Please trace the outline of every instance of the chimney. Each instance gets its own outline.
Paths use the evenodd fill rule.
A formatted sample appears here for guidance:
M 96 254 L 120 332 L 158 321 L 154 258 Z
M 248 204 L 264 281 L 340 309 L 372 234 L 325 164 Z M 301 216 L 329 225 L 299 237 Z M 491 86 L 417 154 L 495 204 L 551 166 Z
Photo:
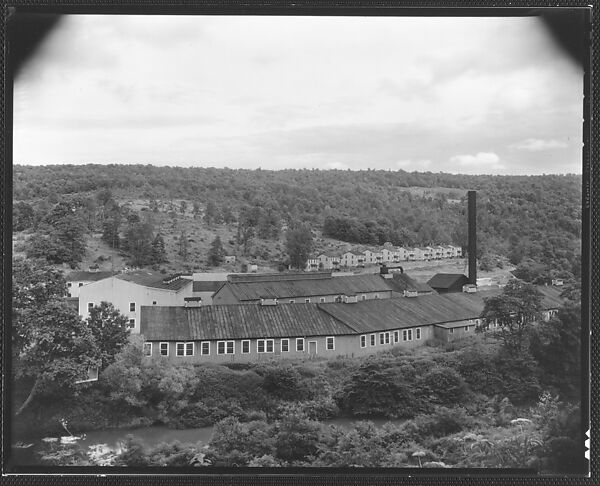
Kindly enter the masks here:
M 468 279 L 470 284 L 476 285 L 477 281 L 476 243 L 477 240 L 476 235 L 476 191 L 468 191 Z

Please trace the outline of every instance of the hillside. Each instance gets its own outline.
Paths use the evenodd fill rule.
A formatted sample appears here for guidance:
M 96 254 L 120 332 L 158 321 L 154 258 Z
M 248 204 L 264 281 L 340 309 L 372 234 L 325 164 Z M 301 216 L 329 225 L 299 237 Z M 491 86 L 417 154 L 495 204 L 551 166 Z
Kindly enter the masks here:
M 226 252 L 275 268 L 285 257 L 285 231 L 290 225 L 304 223 L 313 230 L 315 251 L 347 248 L 359 245 L 377 246 L 389 241 L 397 245 L 414 246 L 441 244 L 466 245 L 466 190 L 478 190 L 478 258 L 494 262 L 500 257 L 508 258 L 513 265 L 535 263 L 557 271 L 577 275 L 579 266 L 581 219 L 581 177 L 573 175 L 515 176 L 473 176 L 436 173 L 409 173 L 398 171 L 243 170 L 144 166 L 140 165 L 18 166 L 14 166 L 15 231 L 36 229 L 58 203 L 73 200 L 86 214 L 88 253 L 94 245 L 102 253 L 99 237 L 103 222 L 102 193 L 108 193 L 124 213 L 119 232 L 123 236 L 127 215 L 136 214 L 164 237 L 170 270 L 181 267 L 206 268 L 206 254 L 214 236 L 220 236 Z M 253 236 L 245 255 L 237 235 L 240 224 L 251 228 Z M 189 242 L 186 261 L 178 257 L 182 231 Z M 19 224 L 25 213 L 30 214 L 30 224 Z

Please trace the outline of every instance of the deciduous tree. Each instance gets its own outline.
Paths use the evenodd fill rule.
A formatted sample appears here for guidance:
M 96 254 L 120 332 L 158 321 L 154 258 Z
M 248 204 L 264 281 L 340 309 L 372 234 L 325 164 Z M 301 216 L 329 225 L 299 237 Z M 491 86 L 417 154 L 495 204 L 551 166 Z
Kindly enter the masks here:
M 300 225 L 294 229 L 288 230 L 286 234 L 286 249 L 290 259 L 290 263 L 293 268 L 300 269 L 304 269 L 313 247 L 313 238 L 310 230 L 307 226 Z

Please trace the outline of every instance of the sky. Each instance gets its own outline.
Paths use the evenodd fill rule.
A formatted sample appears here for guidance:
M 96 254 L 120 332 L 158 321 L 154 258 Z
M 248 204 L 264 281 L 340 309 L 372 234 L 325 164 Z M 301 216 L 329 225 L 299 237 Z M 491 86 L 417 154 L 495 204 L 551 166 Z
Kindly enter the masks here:
M 374 169 L 482 174 L 582 173 L 583 71 L 555 43 L 539 20 L 533 17 L 488 18 L 430 17 L 131 16 L 73 15 L 64 17 L 20 72 L 14 83 L 13 162 L 19 164 L 139 163 L 156 165 L 278 169 L 294 168 L 343 169 Z

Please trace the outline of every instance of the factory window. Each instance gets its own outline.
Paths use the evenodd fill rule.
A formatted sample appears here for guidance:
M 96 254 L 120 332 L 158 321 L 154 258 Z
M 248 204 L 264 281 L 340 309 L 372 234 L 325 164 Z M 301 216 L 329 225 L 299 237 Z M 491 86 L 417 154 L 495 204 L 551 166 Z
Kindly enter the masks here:
M 160 345 L 160 355 L 163 356 L 168 356 L 169 354 L 169 343 L 167 342 L 161 342 Z
M 129 319 L 129 326 L 130 328 L 134 328 L 135 326 L 135 320 L 136 319 L 133 318 Z
M 78 285 L 80 287 L 84 286 L 82 285 L 84 284 L 80 282 Z
M 274 340 L 272 339 L 267 339 L 266 342 L 266 352 L 269 353 L 273 353 L 274 351 Z
M 327 337 L 326 340 L 326 349 L 329 350 L 334 350 L 335 348 L 335 342 L 334 337 Z
M 365 349 L 367 340 L 366 339 L 366 335 L 361 335 L 360 338 L 360 347 Z
M 385 335 L 385 344 L 390 344 L 390 332 L 386 332 Z
M 206 341 L 205 342 L 201 342 L 201 355 L 210 355 L 210 342 Z
M 379 344 L 382 345 L 385 343 L 385 338 L 384 333 L 379 333 Z
M 177 342 L 176 345 L 176 356 L 193 356 L 193 347 L 194 343 L 192 342 Z
M 374 298 L 377 299 L 379 299 L 379 294 L 375 294 Z
M 218 355 L 225 354 L 234 354 L 234 341 L 217 341 L 217 353 Z
M 420 340 L 421 338 L 421 328 L 416 328 L 415 331 L 415 339 Z
M 454 332 L 454 328 L 450 328 L 449 331 L 450 334 L 453 334 Z
M 361 297 L 361 300 L 364 300 L 362 301 L 366 300 L 366 295 L 363 294 Z
M 152 354 L 152 343 L 150 342 L 145 342 L 144 345 L 144 355 L 147 356 L 151 356 Z
M 136 306 L 135 302 L 131 302 L 129 305 L 130 312 L 135 312 L 136 308 Z
M 305 301 L 305 303 L 310 303 L 310 298 L 306 298 Z
M 259 339 L 261 340 L 257 340 L 257 352 L 260 353 L 271 353 L 273 352 L 274 344 L 274 340 L 272 339 Z
M 394 343 L 398 343 L 399 341 L 399 333 L 400 335 L 399 331 L 394 331 Z
M 229 354 L 234 354 L 234 348 L 235 350 L 234 341 L 227 341 L 226 346 L 226 353 Z
M 297 338 L 296 341 L 296 351 L 299 352 L 303 352 L 304 350 L 304 338 Z
M 370 337 L 370 346 L 375 346 L 376 344 L 376 336 L 375 334 L 371 334 Z
M 225 354 L 225 341 L 218 341 L 217 344 L 217 353 L 218 355 L 223 354 Z
M 289 339 L 281 339 L 281 352 L 288 352 L 289 350 Z
M 153 301 L 152 304 L 152 305 L 156 305 L 157 303 L 157 301 Z
M 290 304 L 295 303 L 295 300 L 294 299 L 290 299 L 289 302 Z
M 412 329 L 407 329 L 409 330 L 403 330 L 403 341 L 411 341 L 412 339 Z
M 242 354 L 249 354 L 250 352 L 250 341 L 248 340 L 243 340 L 242 343 Z
M 325 302 L 325 298 L 324 297 L 320 297 L 319 300 L 320 303 L 324 303 Z
M 470 327 L 471 326 L 465 326 L 464 329 L 465 332 L 468 332 Z

